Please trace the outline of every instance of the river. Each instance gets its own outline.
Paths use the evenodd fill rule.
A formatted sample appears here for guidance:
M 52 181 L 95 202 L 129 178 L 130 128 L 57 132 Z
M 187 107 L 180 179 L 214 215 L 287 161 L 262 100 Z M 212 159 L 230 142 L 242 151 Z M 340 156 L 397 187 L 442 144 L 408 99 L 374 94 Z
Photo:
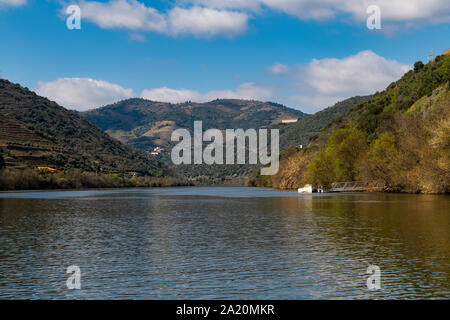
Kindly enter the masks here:
M 450 298 L 450 197 L 445 195 L 371 194 L 322 194 L 306 195 L 260 188 L 228 187 L 194 187 L 188 188 L 65 191 L 0 192 L 0 299 L 305 299 L 387 299 Z M 69 290 L 66 285 L 68 266 L 77 265 L 81 271 L 81 290 Z M 380 289 L 374 291 L 367 289 L 368 267 L 374 265 L 380 268 Z

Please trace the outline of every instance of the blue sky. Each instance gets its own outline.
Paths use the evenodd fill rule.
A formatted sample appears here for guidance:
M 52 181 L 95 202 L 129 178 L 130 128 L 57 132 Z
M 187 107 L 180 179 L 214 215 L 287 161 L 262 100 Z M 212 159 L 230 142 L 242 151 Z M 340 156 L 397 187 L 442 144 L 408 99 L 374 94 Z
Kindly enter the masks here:
M 68 108 L 85 110 L 134 96 L 172 102 L 191 101 L 207 101 L 216 98 L 239 98 L 275 101 L 311 113 L 354 95 L 369 94 L 382 89 L 402 75 L 417 60 L 425 61 L 429 49 L 438 54 L 450 47 L 449 38 L 450 9 L 447 0 L 422 1 L 416 0 L 326 0 L 208 0 L 139 1 L 135 0 L 90 1 L 74 1 L 0 0 L 0 28 L 1 32 L 0 69 L 2 77 L 30 88 Z M 81 9 L 81 30 L 67 30 L 65 8 L 70 4 L 77 4 Z M 368 4 L 378 4 L 381 10 L 382 30 L 369 30 L 366 25 Z

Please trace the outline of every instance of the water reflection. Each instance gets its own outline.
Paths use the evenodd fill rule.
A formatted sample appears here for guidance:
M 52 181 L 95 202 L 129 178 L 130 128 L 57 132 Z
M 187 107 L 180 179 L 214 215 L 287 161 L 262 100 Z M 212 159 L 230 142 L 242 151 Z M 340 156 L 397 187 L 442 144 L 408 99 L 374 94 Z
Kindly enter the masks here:
M 151 299 L 204 298 L 299 299 L 322 298 L 450 298 L 450 241 L 450 198 L 446 196 L 372 194 L 303 196 L 262 189 L 232 188 L 177 188 L 173 189 L 129 190 L 45 193 L 17 193 L 0 196 L 0 298 L 140 298 Z M 72 291 L 65 289 L 66 269 L 71 264 L 80 266 L 82 273 L 82 291 Z M 382 273 L 382 290 L 375 292 L 367 291 L 365 269 L 372 264 L 380 266 Z

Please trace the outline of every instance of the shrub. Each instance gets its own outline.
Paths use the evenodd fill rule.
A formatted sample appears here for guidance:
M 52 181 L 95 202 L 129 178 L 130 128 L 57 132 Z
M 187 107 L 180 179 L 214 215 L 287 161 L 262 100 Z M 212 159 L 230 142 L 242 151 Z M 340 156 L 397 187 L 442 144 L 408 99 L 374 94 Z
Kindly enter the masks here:
M 424 68 L 424 65 L 422 61 L 417 61 L 414 65 L 414 72 L 417 72 Z

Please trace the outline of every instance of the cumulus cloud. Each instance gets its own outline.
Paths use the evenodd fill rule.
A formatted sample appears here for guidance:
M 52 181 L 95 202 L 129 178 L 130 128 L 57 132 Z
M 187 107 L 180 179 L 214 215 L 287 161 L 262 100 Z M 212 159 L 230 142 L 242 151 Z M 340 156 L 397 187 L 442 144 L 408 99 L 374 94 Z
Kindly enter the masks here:
M 165 102 L 178 103 L 188 101 L 205 102 L 217 99 L 249 99 L 266 101 L 271 100 L 284 100 L 290 105 L 299 105 L 303 111 L 312 113 L 353 96 L 373 94 L 374 92 L 383 90 L 392 82 L 397 80 L 411 68 L 394 60 L 389 60 L 371 51 L 362 51 L 354 55 L 340 59 L 334 58 L 314 59 L 305 65 L 291 66 L 276 64 L 268 69 L 288 80 L 291 85 L 287 88 L 279 87 L 275 97 L 273 87 L 250 82 L 242 84 L 233 90 L 214 90 L 206 92 L 183 88 L 177 89 L 166 87 L 154 88 L 143 90 L 140 96 L 146 99 Z M 82 111 L 137 96 L 132 90 L 104 81 L 87 78 L 63 78 L 47 82 L 39 82 L 36 92 L 66 107 Z
M 244 83 L 237 87 L 236 90 L 218 90 L 201 93 L 197 91 L 185 89 L 173 89 L 165 87 L 152 89 L 142 91 L 141 97 L 151 100 L 175 103 L 179 103 L 187 101 L 201 102 L 205 102 L 217 99 L 243 99 L 266 100 L 270 99 L 272 96 L 272 91 L 270 88 L 263 86 L 259 86 L 254 83 Z
M 103 2 L 95 1 L 78 0 L 77 4 L 82 8 L 82 18 L 90 21 L 105 29 L 114 29 L 119 28 L 143 32 L 155 32 L 168 35 L 191 34 L 201 37 L 208 37 L 221 35 L 231 37 L 245 32 L 248 28 L 248 21 L 250 17 L 262 13 L 266 10 L 272 10 L 291 15 L 303 20 L 321 20 L 334 19 L 339 16 L 350 17 L 359 22 L 365 21 L 368 16 L 366 10 L 371 5 L 376 5 L 380 7 L 383 27 L 388 33 L 395 29 L 392 25 L 410 24 L 414 22 L 421 23 L 440 23 L 450 21 L 450 7 L 447 0 L 302 0 L 180 0 L 174 1 L 175 6 L 164 12 L 155 9 L 138 0 L 111 0 Z M 0 4 L 18 5 L 26 2 L 26 0 L 0 0 Z
M 88 78 L 61 78 L 53 81 L 44 82 L 40 81 L 36 90 L 37 94 L 48 98 L 69 109 L 83 111 L 109 104 L 125 99 L 132 98 L 137 96 L 132 89 L 126 89 L 119 85 L 105 81 Z M 157 101 L 175 103 L 179 103 L 188 101 L 199 102 L 207 102 L 216 99 L 243 99 L 266 100 L 272 98 L 272 90 L 267 87 L 258 85 L 254 83 L 245 83 L 240 85 L 234 90 L 213 90 L 208 92 L 202 93 L 198 91 L 185 89 L 173 89 L 165 87 L 142 90 L 141 98 Z
M 106 81 L 96 80 L 88 78 L 62 78 L 48 82 L 39 82 L 38 87 L 35 91 L 40 95 L 48 98 L 69 109 L 74 109 L 80 111 L 84 111 L 96 107 L 116 102 L 120 100 L 135 96 L 132 89 L 126 89 L 116 84 L 113 84 Z
M 283 64 L 277 63 L 275 63 L 275 64 L 268 68 L 269 72 L 275 75 L 285 74 L 285 73 L 289 72 L 289 67 Z
M 193 7 L 189 9 L 175 8 L 169 12 L 168 17 L 170 28 L 169 32 L 175 34 L 190 33 L 198 35 L 212 36 L 220 34 L 224 34 L 228 36 L 234 36 L 247 30 L 248 16 L 244 13 L 198 7 Z
M 426 1 L 418 0 L 410 0 L 406 1 L 402 0 L 346 0 L 342 2 L 342 7 L 336 0 L 336 11 L 341 10 L 341 11 L 350 13 L 360 20 L 365 20 L 367 17 L 366 8 L 371 5 L 375 5 L 379 6 L 381 10 L 382 18 L 389 21 L 400 21 L 423 20 L 435 21 L 443 19 L 448 21 L 450 18 L 450 8 L 447 0 L 430 0 Z
M 27 3 L 27 0 L 0 0 L 0 8 L 7 6 L 11 6 L 15 7 L 23 5 Z
M 201 97 L 200 93 L 196 91 L 185 89 L 173 89 L 166 87 L 160 87 L 162 88 L 147 89 L 142 91 L 141 96 L 142 98 L 150 100 L 157 101 L 175 103 L 179 103 L 187 101 L 199 101 Z
M 167 27 L 166 17 L 155 9 L 150 7 L 144 6 L 146 5 L 135 0 L 116 0 L 107 2 L 85 1 L 79 2 L 83 18 L 92 22 L 105 29 L 122 28 L 133 30 L 141 30 L 163 32 Z
M 341 59 L 331 58 L 327 58 L 319 60 L 315 59 L 305 66 L 301 66 L 296 68 L 291 75 L 296 81 L 295 89 L 298 93 L 291 96 L 291 100 L 311 108 L 322 108 L 333 104 L 341 100 L 354 96 L 371 94 L 377 91 L 383 90 L 392 82 L 397 80 L 406 72 L 410 70 L 410 66 L 402 64 L 394 60 L 388 60 L 378 55 L 371 51 L 362 51 L 354 55 Z
M 383 20 L 392 22 L 418 20 L 425 20 L 429 22 L 441 22 L 450 20 L 450 7 L 447 0 L 357 0 L 181 0 L 185 3 L 191 3 L 208 6 L 213 8 L 232 9 L 251 10 L 256 12 L 267 8 L 295 16 L 304 20 L 311 20 L 309 19 L 321 20 L 333 18 L 341 14 L 345 14 L 350 15 L 361 21 L 367 19 L 367 15 L 366 10 L 369 5 L 376 5 L 380 7 Z
M 193 34 L 197 36 L 210 36 L 223 35 L 231 37 L 246 31 L 248 24 L 248 15 L 244 13 L 227 10 L 212 8 L 193 6 L 186 8 L 177 7 L 173 8 L 167 12 L 161 12 L 136 0 L 113 0 L 105 2 L 91 1 L 85 1 L 83 0 L 78 2 L 82 12 L 82 18 L 90 21 L 105 29 L 116 29 L 120 28 L 135 31 L 142 31 L 162 33 L 171 35 L 186 34 Z

